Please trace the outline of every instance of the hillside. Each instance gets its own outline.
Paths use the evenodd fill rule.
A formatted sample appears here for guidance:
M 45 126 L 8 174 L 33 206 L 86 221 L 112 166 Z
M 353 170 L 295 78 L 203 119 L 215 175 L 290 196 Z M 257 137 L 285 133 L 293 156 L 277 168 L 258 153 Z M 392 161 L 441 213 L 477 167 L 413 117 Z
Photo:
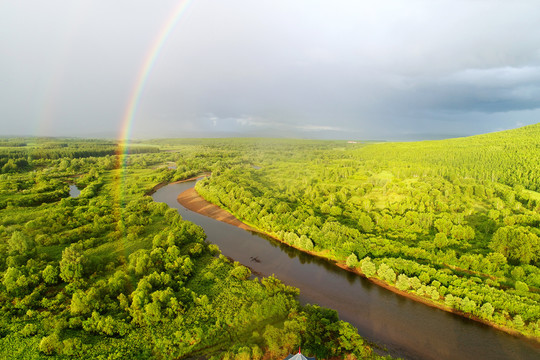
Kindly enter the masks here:
M 448 177 L 454 176 L 469 177 L 484 181 L 490 181 L 497 182 L 511 186 L 522 186 L 527 189 L 538 191 L 540 186 L 540 123 L 515 129 L 468 137 L 436 141 L 428 141 L 405 143 L 387 143 L 370 146 L 362 149 L 357 155 L 363 159 L 378 160 L 387 162 L 398 161 L 407 164 L 423 165 Z

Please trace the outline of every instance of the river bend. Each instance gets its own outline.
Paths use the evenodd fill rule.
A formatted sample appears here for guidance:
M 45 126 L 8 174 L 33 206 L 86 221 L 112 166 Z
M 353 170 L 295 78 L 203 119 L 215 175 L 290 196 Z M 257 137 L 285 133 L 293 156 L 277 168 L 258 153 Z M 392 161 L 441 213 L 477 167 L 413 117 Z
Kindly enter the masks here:
M 535 360 L 540 359 L 540 349 L 536 343 L 518 338 L 480 323 L 408 299 L 376 285 L 364 278 L 339 268 L 327 261 L 304 253 L 260 234 L 247 231 L 188 210 L 177 202 L 177 195 L 195 186 L 195 181 L 165 185 L 152 196 L 155 201 L 167 203 L 171 207 L 177 209 L 183 218 L 202 227 L 207 235 L 207 241 L 218 245 L 223 254 L 249 267 L 255 272 L 266 276 L 274 274 L 285 283 L 300 289 L 299 302 L 316 304 L 337 310 L 341 319 L 354 325 L 362 337 L 388 350 L 391 355 L 409 359 L 442 359 L 479 360 L 514 359 Z

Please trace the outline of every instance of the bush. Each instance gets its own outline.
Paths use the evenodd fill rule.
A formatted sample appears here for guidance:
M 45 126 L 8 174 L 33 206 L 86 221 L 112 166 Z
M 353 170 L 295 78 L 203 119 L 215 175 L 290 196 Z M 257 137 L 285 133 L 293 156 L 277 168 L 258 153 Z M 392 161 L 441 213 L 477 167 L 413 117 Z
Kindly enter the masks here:
M 78 338 L 75 338 L 71 339 L 67 339 L 63 341 L 63 355 L 74 356 L 79 355 L 81 350 L 83 346 L 81 340 Z
M 250 277 L 251 276 L 251 272 L 247 267 L 240 265 L 231 270 L 230 274 L 236 278 L 240 280 L 244 280 Z
M 515 282 L 515 289 L 518 291 L 524 292 L 528 292 L 529 290 L 529 288 L 527 284 L 519 280 Z
M 39 351 L 40 351 L 48 355 L 51 355 L 55 353 L 61 353 L 61 352 L 63 348 L 63 344 L 60 340 L 59 336 L 55 333 L 53 334 L 42 338 L 39 345 Z
M 356 255 L 354 254 L 352 254 L 347 258 L 346 263 L 347 267 L 352 268 L 356 268 L 358 264 L 358 259 Z
M 371 277 L 375 275 L 377 271 L 376 266 L 371 260 L 368 256 L 360 262 L 360 266 L 362 271 L 365 275 L 367 277 Z
M 38 329 L 36 325 L 32 323 L 33 324 L 27 324 L 20 332 L 20 333 L 23 337 L 27 337 L 35 335 L 37 333 Z
M 409 289 L 410 285 L 409 279 L 406 275 L 402 274 L 400 274 L 397 279 L 396 286 L 399 290 L 405 291 Z

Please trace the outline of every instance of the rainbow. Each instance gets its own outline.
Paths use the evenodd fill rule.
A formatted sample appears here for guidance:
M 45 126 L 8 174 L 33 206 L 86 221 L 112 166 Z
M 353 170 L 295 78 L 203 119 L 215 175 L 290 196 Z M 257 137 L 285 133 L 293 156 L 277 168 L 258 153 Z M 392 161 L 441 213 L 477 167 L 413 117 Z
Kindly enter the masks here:
M 132 90 L 129 99 L 121 124 L 121 130 L 118 138 L 119 142 L 119 154 L 126 155 L 128 148 L 134 117 L 140 101 L 141 95 L 153 66 L 173 28 L 194 0 L 180 0 L 156 37 L 145 59 L 136 79 L 135 85 Z
M 116 153 L 118 156 L 118 165 L 119 171 L 116 175 L 113 184 L 114 203 L 117 207 L 115 212 L 117 217 L 120 230 L 125 235 L 122 223 L 124 218 L 124 205 L 125 197 L 123 191 L 125 187 L 127 158 L 132 127 L 142 93 L 150 73 L 163 47 L 171 32 L 191 4 L 195 0 L 180 0 L 164 23 L 161 29 L 155 38 L 147 54 L 139 71 L 133 88 L 128 99 L 128 102 L 121 123 L 120 133 L 117 139 L 118 145 Z

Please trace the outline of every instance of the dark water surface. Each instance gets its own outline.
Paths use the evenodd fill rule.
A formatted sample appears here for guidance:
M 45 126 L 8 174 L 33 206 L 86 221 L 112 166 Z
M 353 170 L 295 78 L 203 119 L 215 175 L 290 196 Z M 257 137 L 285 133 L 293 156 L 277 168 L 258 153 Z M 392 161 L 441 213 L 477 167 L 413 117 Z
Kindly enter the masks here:
M 520 339 L 477 322 L 410 300 L 378 286 L 363 278 L 339 268 L 322 259 L 316 258 L 259 234 L 255 234 L 201 215 L 186 209 L 177 202 L 177 195 L 194 186 L 195 181 L 168 185 L 158 190 L 153 196 L 154 201 L 166 203 L 173 208 L 177 208 L 183 219 L 196 223 L 204 229 L 208 241 L 218 245 L 222 253 L 266 276 L 273 274 L 285 283 L 301 289 L 299 300 L 303 303 L 317 304 L 337 310 L 341 319 L 356 326 L 361 336 L 387 349 L 390 354 L 408 359 L 531 359 L 540 360 L 540 347 L 526 340 Z M 260 262 L 252 261 L 256 257 Z

